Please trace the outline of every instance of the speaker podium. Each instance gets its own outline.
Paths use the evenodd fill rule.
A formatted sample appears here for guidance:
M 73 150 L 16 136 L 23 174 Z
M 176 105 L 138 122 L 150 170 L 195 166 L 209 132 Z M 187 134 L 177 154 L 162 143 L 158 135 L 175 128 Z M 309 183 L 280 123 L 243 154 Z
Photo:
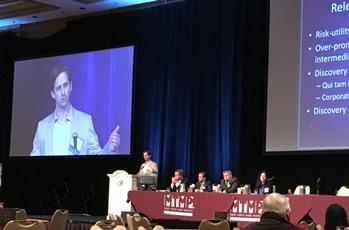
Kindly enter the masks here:
M 138 176 L 129 174 L 125 171 L 121 170 L 118 170 L 111 174 L 107 174 L 109 178 L 109 186 L 108 209 L 108 214 L 113 214 L 118 215 L 120 216 L 122 211 L 126 211 L 128 212 L 132 211 L 132 207 L 130 201 L 128 204 L 127 200 L 128 196 L 128 192 L 131 190 L 137 190 L 137 177 Z

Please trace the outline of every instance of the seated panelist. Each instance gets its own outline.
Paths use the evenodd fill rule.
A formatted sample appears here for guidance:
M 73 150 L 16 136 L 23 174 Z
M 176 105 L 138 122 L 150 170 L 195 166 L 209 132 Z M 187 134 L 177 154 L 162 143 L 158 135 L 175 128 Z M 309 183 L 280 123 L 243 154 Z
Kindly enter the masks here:
M 172 192 L 185 192 L 186 190 L 186 186 L 184 181 L 183 174 L 184 174 L 182 169 L 176 169 L 174 173 L 174 175 L 171 179 L 170 190 Z
M 269 194 L 273 192 L 272 186 L 273 188 L 272 180 L 269 179 L 267 174 L 266 171 L 262 170 L 258 175 L 256 183 L 255 190 L 258 194 Z
M 220 187 L 222 192 L 229 193 L 236 193 L 237 191 L 238 186 L 239 188 L 240 183 L 237 177 L 233 176 L 233 174 L 231 170 L 224 170 L 223 173 L 223 178 L 220 183 Z
M 197 192 L 212 192 L 212 183 L 208 180 L 207 180 L 206 176 L 206 172 L 204 171 L 200 171 L 198 175 L 198 180 L 195 184 L 194 191 Z

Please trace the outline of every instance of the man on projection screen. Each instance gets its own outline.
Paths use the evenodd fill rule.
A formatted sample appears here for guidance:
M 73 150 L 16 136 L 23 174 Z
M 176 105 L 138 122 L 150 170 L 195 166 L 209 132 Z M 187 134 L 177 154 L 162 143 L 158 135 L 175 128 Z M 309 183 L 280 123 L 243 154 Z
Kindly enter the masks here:
M 111 134 L 108 142 L 102 150 L 99 143 L 97 135 L 94 130 L 91 116 L 76 109 L 70 104 L 70 94 L 72 90 L 72 83 L 71 74 L 68 68 L 63 65 L 58 65 L 53 70 L 51 75 L 52 79 L 51 83 L 52 87 L 51 92 L 51 96 L 55 101 L 55 111 L 39 122 L 33 143 L 33 148 L 30 156 L 43 156 L 72 155 L 91 155 L 117 153 L 120 143 L 119 126 L 118 124 Z

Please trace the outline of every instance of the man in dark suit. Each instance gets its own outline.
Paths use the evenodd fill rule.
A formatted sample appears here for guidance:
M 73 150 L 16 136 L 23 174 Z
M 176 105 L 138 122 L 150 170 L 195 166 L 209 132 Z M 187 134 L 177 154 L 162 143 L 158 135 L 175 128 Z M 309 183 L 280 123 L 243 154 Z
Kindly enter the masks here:
M 224 170 L 223 173 L 223 179 L 221 180 L 220 187 L 222 192 L 229 193 L 233 193 L 237 192 L 237 189 L 240 184 L 239 179 L 234 176 L 231 170 Z
M 277 193 L 272 193 L 265 197 L 262 204 L 262 215 L 259 222 L 251 224 L 244 229 L 247 230 L 294 230 L 298 229 L 293 224 L 289 222 L 289 217 L 291 209 L 288 198 L 284 196 Z
M 200 171 L 198 175 L 198 180 L 195 184 L 195 192 L 212 192 L 212 183 L 208 180 L 207 180 L 206 176 L 206 172 L 204 171 Z

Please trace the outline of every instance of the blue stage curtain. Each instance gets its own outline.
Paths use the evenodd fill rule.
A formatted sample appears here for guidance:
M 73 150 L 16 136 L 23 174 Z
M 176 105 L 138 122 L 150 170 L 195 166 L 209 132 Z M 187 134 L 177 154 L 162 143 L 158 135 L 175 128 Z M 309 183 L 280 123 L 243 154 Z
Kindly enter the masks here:
M 242 51 L 243 37 L 242 33 L 243 25 L 242 17 L 243 7 L 243 1 L 219 0 L 220 1 L 196 0 L 153 9 L 144 12 L 141 24 L 152 22 L 152 26 L 142 27 L 140 37 L 144 38 L 137 44 L 137 71 L 147 76 L 145 79 L 137 78 L 136 99 L 137 111 L 134 115 L 137 126 L 144 134 L 136 134 L 136 138 L 142 138 L 144 142 L 135 144 L 152 150 L 154 160 L 160 165 L 160 180 L 165 188 L 169 183 L 175 169 L 180 168 L 184 170 L 186 176 L 191 182 L 195 180 L 200 170 L 205 170 L 212 181 L 216 182 L 220 179 L 222 170 L 229 169 L 238 174 L 238 165 L 240 150 L 240 141 L 242 101 L 242 65 L 243 55 Z

